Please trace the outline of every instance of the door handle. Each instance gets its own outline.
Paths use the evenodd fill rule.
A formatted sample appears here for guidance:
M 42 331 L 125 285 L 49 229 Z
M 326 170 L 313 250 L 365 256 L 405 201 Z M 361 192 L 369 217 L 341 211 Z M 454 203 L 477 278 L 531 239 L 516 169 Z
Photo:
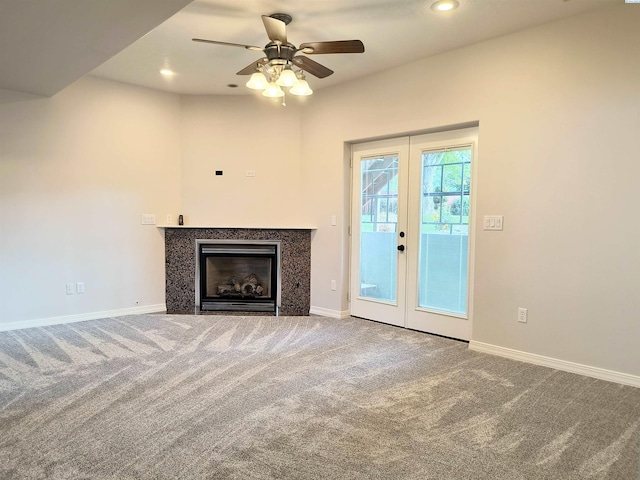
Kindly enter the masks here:
M 398 251 L 403 252 L 405 250 L 405 246 L 401 244 L 402 245 L 398 245 L 397 248 Z

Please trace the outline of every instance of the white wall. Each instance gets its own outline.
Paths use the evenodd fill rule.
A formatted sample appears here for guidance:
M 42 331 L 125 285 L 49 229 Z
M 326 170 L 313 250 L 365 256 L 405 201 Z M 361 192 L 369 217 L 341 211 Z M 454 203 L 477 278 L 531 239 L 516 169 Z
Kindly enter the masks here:
M 306 213 L 306 196 L 302 192 L 301 163 L 301 109 L 295 98 L 289 99 L 286 109 L 263 98 L 245 97 L 185 96 L 182 100 L 182 203 L 186 224 L 226 227 L 274 227 L 294 228 L 311 226 Z M 247 170 L 255 172 L 255 177 L 246 177 Z M 216 169 L 224 172 L 222 176 L 215 176 Z
M 141 224 L 141 213 L 156 213 L 158 224 L 165 224 L 166 214 L 184 214 L 187 224 L 239 227 L 310 228 L 301 177 L 301 107 L 292 100 L 286 109 L 252 97 L 177 96 L 88 76 L 50 99 L 5 93 L 0 99 L 0 266 L 0 329 L 63 321 L 131 311 L 159 310 L 164 303 L 164 230 Z M 85 282 L 85 294 L 65 295 L 65 283 Z M 246 170 L 254 170 L 256 177 L 246 177 Z M 215 170 L 223 170 L 224 176 L 215 176 Z
M 0 106 L 0 322 L 4 324 L 114 310 L 164 305 L 164 233 L 155 227 L 141 225 L 141 213 L 156 213 L 159 221 L 168 213 L 178 211 L 180 206 L 180 104 L 178 96 L 88 77 L 75 83 L 52 98 L 36 98 L 5 103 Z M 65 283 L 85 282 L 86 294 L 65 295 Z
M 506 216 L 504 232 L 486 232 L 476 227 L 475 299 L 472 337 L 474 341 L 640 376 L 639 320 L 640 299 L 636 291 L 640 268 L 636 250 L 640 244 L 640 227 L 637 221 L 637 180 L 640 176 L 636 139 L 640 117 L 640 71 L 639 10 L 622 5 L 603 9 L 403 66 L 355 83 L 317 91 L 312 106 L 303 113 L 303 158 L 314 221 L 320 226 L 312 245 L 312 306 L 338 312 L 346 310 L 346 236 L 348 197 L 345 192 L 345 142 L 424 130 L 468 122 L 479 121 L 479 153 L 476 215 L 499 214 Z M 517 307 L 529 308 L 529 324 L 519 324 L 516 320 Z M 340 228 L 327 226 L 331 214 L 341 214 Z M 338 292 L 329 291 L 330 278 L 343 280 Z

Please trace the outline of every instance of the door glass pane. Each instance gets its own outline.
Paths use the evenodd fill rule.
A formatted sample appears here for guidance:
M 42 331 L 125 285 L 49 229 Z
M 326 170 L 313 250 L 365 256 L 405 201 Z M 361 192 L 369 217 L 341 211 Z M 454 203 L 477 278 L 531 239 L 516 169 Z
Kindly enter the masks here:
M 396 303 L 397 254 L 396 238 L 398 209 L 398 155 L 391 155 L 361 160 L 360 266 L 360 296 Z
M 421 229 L 419 251 L 418 286 L 418 306 L 433 311 L 466 315 L 467 305 L 467 272 L 470 182 L 471 178 L 471 148 L 423 152 L 422 156 Z

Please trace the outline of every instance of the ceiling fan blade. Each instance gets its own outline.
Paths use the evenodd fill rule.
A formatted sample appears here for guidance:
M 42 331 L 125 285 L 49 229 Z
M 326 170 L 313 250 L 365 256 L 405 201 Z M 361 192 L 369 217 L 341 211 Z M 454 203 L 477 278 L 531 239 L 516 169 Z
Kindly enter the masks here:
M 295 56 L 292 61 L 295 64 L 303 70 L 319 78 L 324 78 L 334 73 L 332 70 L 324 66 L 317 62 L 306 57 L 300 56 Z
M 266 57 L 251 63 L 251 64 L 236 73 L 238 75 L 250 75 L 258 71 L 258 68 L 268 62 L 268 60 Z
M 311 42 L 301 44 L 299 48 L 302 51 L 307 54 L 323 54 L 346 53 L 363 53 L 365 50 L 364 44 L 359 40 L 345 40 L 341 41 Z
M 272 41 L 277 41 L 283 44 L 287 44 L 286 24 L 280 20 L 266 15 L 262 15 L 262 19 L 269 39 Z
M 253 46 L 226 42 L 210 40 L 197 38 L 193 38 L 192 41 L 197 42 L 208 43 L 226 46 L 241 47 L 249 50 L 256 51 L 263 51 L 262 47 Z

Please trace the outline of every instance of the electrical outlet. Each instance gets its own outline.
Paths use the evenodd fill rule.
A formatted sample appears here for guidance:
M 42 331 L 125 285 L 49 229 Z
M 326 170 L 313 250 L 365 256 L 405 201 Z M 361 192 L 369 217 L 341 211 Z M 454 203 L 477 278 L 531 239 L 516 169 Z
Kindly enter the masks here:
M 253 170 L 247 170 L 246 173 L 246 177 L 254 177 L 256 176 L 256 172 Z
M 74 284 L 72 283 L 67 283 L 66 286 L 66 295 L 73 295 L 74 293 Z
M 334 291 L 335 291 L 337 287 L 336 286 L 336 280 L 331 280 L 331 290 Z
M 167 214 L 166 217 L 166 224 L 168 225 L 172 225 L 173 223 L 173 215 L 171 214 Z
M 81 294 L 85 293 L 85 283 L 83 282 L 77 282 L 76 285 L 76 293 Z
M 528 312 L 527 308 L 518 308 L 518 322 L 523 323 L 527 323 L 528 317 Z

